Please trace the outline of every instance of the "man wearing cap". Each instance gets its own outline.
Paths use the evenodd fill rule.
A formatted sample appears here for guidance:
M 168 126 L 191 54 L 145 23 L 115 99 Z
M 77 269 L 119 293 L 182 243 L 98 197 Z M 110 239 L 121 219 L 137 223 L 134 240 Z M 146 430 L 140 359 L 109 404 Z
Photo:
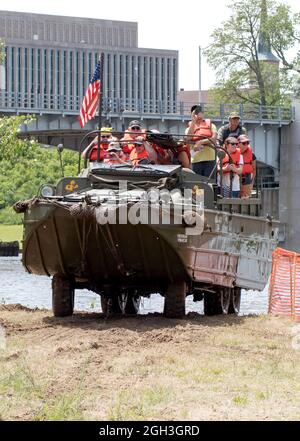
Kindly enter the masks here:
M 111 140 L 112 141 L 113 140 L 112 133 L 112 127 L 102 127 L 100 131 L 100 161 L 103 161 L 105 154 Z M 90 161 L 97 161 L 98 139 L 98 134 L 92 141 L 85 149 L 82 154 L 83 159 L 84 158 L 88 155 Z
M 130 154 L 130 160 L 133 165 L 144 164 L 149 164 L 151 161 L 149 155 L 149 153 L 146 148 L 146 141 L 142 138 L 144 137 L 137 137 L 135 141 L 134 142 L 134 147 Z
M 110 142 L 105 154 L 105 156 L 103 160 L 103 163 L 110 164 L 123 164 L 127 162 L 124 159 L 124 155 L 120 146 L 119 142 L 115 141 L 111 141 L 113 142 Z
M 144 136 L 145 131 L 138 120 L 132 120 L 129 124 L 128 128 L 125 132 L 123 138 L 120 140 L 124 154 L 125 154 L 127 159 L 129 159 L 131 151 L 133 150 L 135 146 L 133 142 L 131 141 L 134 141 L 139 137 L 143 136 L 141 137 L 145 138 L 145 134 Z
M 194 105 L 191 109 L 191 121 L 189 122 L 189 126 L 184 133 L 187 137 L 187 143 L 190 145 L 191 153 L 192 170 L 196 173 L 207 177 L 211 176 L 216 163 L 215 149 L 213 147 L 217 138 L 217 131 L 216 126 L 212 123 L 210 119 L 204 119 L 203 108 L 199 105 Z M 193 141 L 194 142 L 189 144 L 189 141 Z
M 238 146 L 243 157 L 243 162 L 244 162 L 242 174 L 241 187 L 241 198 L 247 198 L 251 197 L 251 194 L 253 189 L 253 185 L 256 174 L 256 157 L 250 144 L 250 139 L 245 135 L 241 135 L 238 139 Z
M 223 145 L 225 141 L 229 136 L 237 138 L 241 135 L 243 134 L 247 134 L 246 128 L 242 126 L 240 119 L 240 115 L 236 112 L 232 112 L 229 116 L 229 123 L 224 125 L 219 128 L 217 138 L 218 142 L 220 146 L 224 146 Z

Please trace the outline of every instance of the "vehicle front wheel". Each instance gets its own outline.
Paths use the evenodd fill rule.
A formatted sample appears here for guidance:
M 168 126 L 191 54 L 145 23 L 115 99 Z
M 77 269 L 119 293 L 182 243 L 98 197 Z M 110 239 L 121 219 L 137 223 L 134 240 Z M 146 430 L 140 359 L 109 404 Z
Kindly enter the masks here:
M 57 274 L 52 277 L 52 307 L 53 313 L 55 317 L 64 317 L 73 315 L 74 305 L 74 293 L 75 291 L 71 280 L 63 276 Z

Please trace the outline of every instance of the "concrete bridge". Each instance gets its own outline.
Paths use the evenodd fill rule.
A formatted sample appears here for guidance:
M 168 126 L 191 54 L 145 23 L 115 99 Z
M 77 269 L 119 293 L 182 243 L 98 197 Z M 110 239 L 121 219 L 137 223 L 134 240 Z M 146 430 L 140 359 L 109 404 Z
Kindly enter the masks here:
M 251 139 L 258 162 L 258 182 L 263 190 L 262 195 L 264 200 L 265 214 L 272 214 L 282 222 L 281 233 L 281 246 L 300 252 L 300 182 L 298 177 L 300 173 L 300 102 L 290 108 L 263 106 L 223 104 L 218 105 L 204 104 L 205 117 L 211 118 L 218 127 L 227 122 L 229 113 L 233 111 L 238 111 Z M 62 143 L 67 147 L 78 151 L 81 138 L 86 132 L 99 128 L 97 118 L 85 126 L 84 130 L 80 129 L 78 119 L 81 97 L 68 98 L 52 95 L 14 95 L 0 90 L 0 114 L 5 115 L 18 114 L 33 115 L 36 119 L 30 124 L 21 127 L 23 136 L 35 135 L 41 143 L 56 145 Z M 103 99 L 102 125 L 109 125 L 119 132 L 125 130 L 130 120 L 140 119 L 146 129 L 157 129 L 164 133 L 183 134 L 190 117 L 190 108 L 195 103 L 154 101 L 110 99 Z
M 66 147 L 77 150 L 83 133 L 98 128 L 97 118 L 85 126 L 84 131 L 80 130 L 78 116 L 82 97 L 64 97 L 59 95 L 23 94 L 8 93 L 0 90 L 0 113 L 5 114 L 30 114 L 35 116 L 35 121 L 30 125 L 22 127 L 23 133 L 37 136 L 40 142 L 51 144 L 63 143 Z M 205 112 L 205 117 L 212 119 L 218 127 L 228 121 L 229 112 L 238 111 L 251 139 L 260 167 L 268 167 L 268 173 L 273 174 L 277 180 L 279 167 L 281 138 L 282 128 L 290 125 L 295 118 L 294 108 L 289 108 L 265 106 L 224 104 L 217 105 L 209 104 L 203 104 Z M 150 129 L 155 128 L 161 131 L 176 134 L 183 134 L 190 116 L 190 108 L 194 103 L 172 101 L 134 100 L 110 99 L 103 98 L 103 125 L 111 125 L 115 130 L 122 131 L 126 129 L 130 120 L 135 119 L 141 120 L 145 128 Z

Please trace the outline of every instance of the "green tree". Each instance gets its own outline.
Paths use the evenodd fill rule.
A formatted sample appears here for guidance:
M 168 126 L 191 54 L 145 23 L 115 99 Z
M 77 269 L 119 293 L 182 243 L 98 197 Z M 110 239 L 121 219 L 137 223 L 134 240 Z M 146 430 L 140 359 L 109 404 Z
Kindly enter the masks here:
M 217 79 L 216 86 L 213 91 L 216 98 L 230 102 L 237 102 L 270 105 L 279 105 L 288 104 L 298 76 L 299 68 L 300 50 L 292 60 L 287 58 L 288 51 L 299 41 L 300 14 L 293 14 L 289 6 L 272 1 L 252 0 L 236 0 L 229 6 L 232 11 L 230 18 L 222 23 L 222 27 L 216 28 L 211 37 L 213 41 L 205 53 L 209 64 L 215 69 Z M 262 40 L 277 58 L 272 61 L 265 61 L 258 50 Z
M 5 53 L 4 50 L 5 46 L 4 41 L 0 39 L 0 64 L 4 61 L 5 57 Z
M 20 116 L 0 118 L 0 223 L 21 223 L 21 216 L 13 214 L 11 207 L 15 202 L 21 199 L 27 199 L 36 195 L 40 187 L 44 183 L 51 183 L 55 184 L 61 176 L 61 170 L 58 153 L 55 147 L 51 148 L 41 148 L 36 141 L 27 139 L 25 140 L 18 138 L 18 134 L 19 126 L 30 121 L 30 119 Z M 66 176 L 77 176 L 78 157 L 78 153 L 68 150 L 64 150 L 63 155 L 64 172 Z

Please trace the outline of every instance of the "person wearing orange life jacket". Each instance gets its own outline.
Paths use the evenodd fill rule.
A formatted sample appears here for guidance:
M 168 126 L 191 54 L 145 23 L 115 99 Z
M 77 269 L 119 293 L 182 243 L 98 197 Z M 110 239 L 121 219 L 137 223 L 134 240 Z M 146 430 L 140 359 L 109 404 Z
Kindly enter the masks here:
M 238 145 L 239 148 L 243 157 L 244 162 L 242 174 L 241 191 L 241 198 L 247 198 L 251 197 L 253 186 L 254 181 L 256 174 L 256 157 L 250 144 L 250 139 L 245 135 L 241 135 L 238 139 L 239 144 Z
M 130 156 L 130 161 L 131 161 L 133 165 L 143 164 L 147 164 L 151 163 L 150 157 L 149 156 L 149 152 L 146 150 L 145 145 L 145 141 L 142 140 L 144 139 L 137 139 L 135 142 L 135 146 L 133 150 L 131 151 Z
M 112 134 L 112 128 L 110 127 L 102 127 L 100 131 L 100 161 L 103 161 L 105 154 L 110 142 L 113 139 Z M 84 158 L 88 155 L 90 161 L 97 161 L 98 139 L 98 134 L 92 141 L 85 149 L 82 154 L 83 159 Z
M 139 137 L 141 137 L 145 138 L 145 131 L 142 127 L 138 120 L 134 120 L 129 123 L 128 129 L 125 132 L 123 137 L 120 141 L 122 146 L 122 149 L 127 159 L 129 159 L 131 151 L 135 148 L 135 146 L 133 142 L 134 141 Z
M 217 138 L 217 131 L 216 126 L 212 123 L 210 119 L 204 119 L 204 116 L 202 106 L 198 105 L 194 105 L 191 109 L 191 120 L 188 127 L 185 132 L 187 136 L 187 145 L 189 140 L 197 142 L 194 144 L 190 144 L 192 168 L 195 173 L 208 177 L 211 175 L 216 163 L 216 156 L 214 148 L 211 148 L 214 144 Z
M 221 188 L 221 193 L 223 197 L 231 197 L 236 198 L 240 197 L 240 175 L 242 174 L 243 166 L 243 156 L 240 151 L 237 147 L 238 143 L 237 139 L 233 137 L 228 137 L 225 141 L 226 151 L 227 149 L 228 154 L 226 154 L 222 162 L 222 181 L 221 183 L 220 170 L 221 165 L 219 161 L 218 166 L 219 173 L 218 178 L 218 183 Z
M 124 160 L 125 156 L 123 153 L 121 148 L 119 142 L 115 141 L 111 141 L 109 145 L 108 149 L 106 150 L 104 160 L 103 158 L 103 163 L 112 165 L 115 164 L 126 164 L 126 161 Z

